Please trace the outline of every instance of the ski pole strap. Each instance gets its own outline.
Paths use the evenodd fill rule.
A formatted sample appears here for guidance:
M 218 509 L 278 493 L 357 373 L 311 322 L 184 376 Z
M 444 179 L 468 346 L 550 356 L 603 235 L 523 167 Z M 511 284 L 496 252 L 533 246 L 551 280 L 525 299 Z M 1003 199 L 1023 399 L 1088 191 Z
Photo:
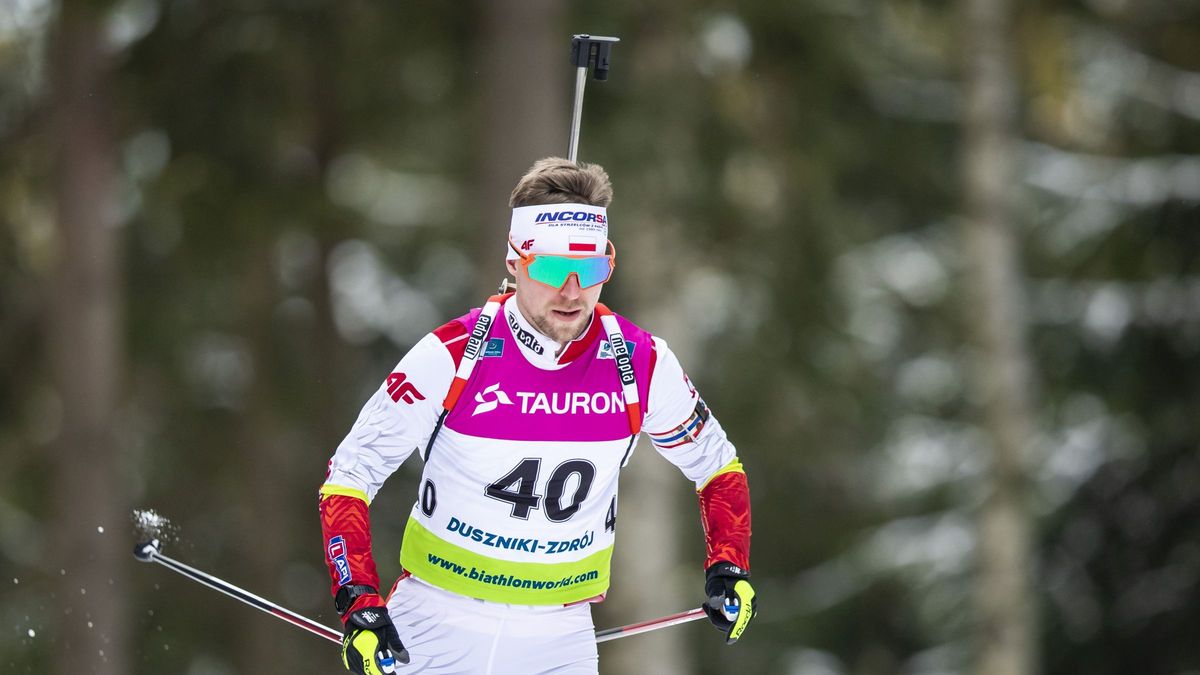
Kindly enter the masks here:
M 631 357 L 628 346 L 622 335 L 616 316 L 609 308 L 601 303 L 597 303 L 595 310 L 599 316 L 611 347 L 621 383 L 632 435 L 637 436 L 641 428 L 641 416 L 639 396 Z
M 447 411 L 452 410 L 457 402 L 483 352 L 483 346 L 503 302 L 512 294 L 492 295 L 485 304 L 470 334 L 462 358 L 448 392 L 443 402 L 443 408 Z

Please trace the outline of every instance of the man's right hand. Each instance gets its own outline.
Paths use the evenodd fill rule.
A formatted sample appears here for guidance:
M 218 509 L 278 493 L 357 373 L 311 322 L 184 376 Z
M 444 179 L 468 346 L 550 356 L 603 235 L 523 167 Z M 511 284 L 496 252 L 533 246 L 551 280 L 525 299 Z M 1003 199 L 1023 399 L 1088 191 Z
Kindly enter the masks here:
M 358 675 L 382 675 L 395 673 L 397 664 L 409 664 L 410 657 L 402 642 L 385 606 L 364 606 L 349 612 L 343 618 L 345 629 L 342 653 L 344 664 L 349 671 Z
M 731 563 L 723 561 L 713 565 L 707 570 L 705 591 L 708 599 L 702 607 L 713 625 L 726 634 L 726 643 L 732 645 L 739 639 L 751 620 L 756 614 L 758 606 L 754 591 L 750 584 L 748 571 Z

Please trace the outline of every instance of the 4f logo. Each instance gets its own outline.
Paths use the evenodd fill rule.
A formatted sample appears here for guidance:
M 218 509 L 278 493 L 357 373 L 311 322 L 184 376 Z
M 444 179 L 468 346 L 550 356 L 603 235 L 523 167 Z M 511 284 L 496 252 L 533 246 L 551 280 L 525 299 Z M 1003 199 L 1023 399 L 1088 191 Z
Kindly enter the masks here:
M 532 248 L 535 239 L 530 239 L 524 241 L 519 247 L 521 250 L 528 251 Z
M 416 388 L 411 382 L 406 381 L 406 375 L 401 372 L 396 372 L 389 375 L 386 382 L 388 392 L 394 402 L 398 402 L 402 401 L 411 405 L 415 400 L 424 400 L 425 398 Z

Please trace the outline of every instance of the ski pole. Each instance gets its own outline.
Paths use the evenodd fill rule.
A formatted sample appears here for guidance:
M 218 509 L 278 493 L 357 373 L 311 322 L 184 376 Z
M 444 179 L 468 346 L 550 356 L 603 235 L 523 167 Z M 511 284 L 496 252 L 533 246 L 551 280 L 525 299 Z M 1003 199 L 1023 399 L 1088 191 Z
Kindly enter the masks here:
M 136 545 L 133 552 L 135 558 L 143 562 L 154 562 L 206 586 L 329 641 L 339 644 L 343 641 L 341 633 L 313 620 L 300 615 L 219 578 L 189 566 L 162 554 L 160 540 L 154 539 Z M 618 627 L 596 631 L 596 643 L 618 639 L 696 620 L 705 616 L 701 607 L 676 614 Z
M 135 558 L 143 562 L 155 562 L 191 579 L 302 629 L 332 642 L 342 644 L 342 633 L 315 621 L 304 617 L 221 579 L 179 562 L 161 553 L 161 542 L 157 539 L 135 545 L 133 553 Z
M 590 65 L 595 65 L 594 77 L 599 81 L 607 80 L 612 47 L 620 39 L 614 37 L 592 36 L 585 34 L 579 34 L 572 37 L 571 60 L 576 69 L 576 77 L 572 124 L 570 135 L 568 160 L 576 162 L 579 140 L 584 90 L 587 78 L 587 71 Z
M 705 614 L 702 608 L 697 608 L 687 611 L 637 623 L 603 630 L 596 632 L 596 639 L 597 643 L 623 638 L 704 618 Z

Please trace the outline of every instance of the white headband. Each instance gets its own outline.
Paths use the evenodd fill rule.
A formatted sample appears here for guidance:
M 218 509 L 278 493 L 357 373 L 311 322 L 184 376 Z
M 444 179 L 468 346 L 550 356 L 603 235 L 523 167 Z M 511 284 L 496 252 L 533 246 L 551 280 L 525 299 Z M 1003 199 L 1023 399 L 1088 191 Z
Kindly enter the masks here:
M 513 244 L 524 253 L 538 253 L 568 255 L 604 255 L 607 250 L 608 219 L 605 208 L 583 204 L 551 204 L 513 208 L 509 236 Z M 508 245 L 506 260 L 518 259 L 518 254 Z

